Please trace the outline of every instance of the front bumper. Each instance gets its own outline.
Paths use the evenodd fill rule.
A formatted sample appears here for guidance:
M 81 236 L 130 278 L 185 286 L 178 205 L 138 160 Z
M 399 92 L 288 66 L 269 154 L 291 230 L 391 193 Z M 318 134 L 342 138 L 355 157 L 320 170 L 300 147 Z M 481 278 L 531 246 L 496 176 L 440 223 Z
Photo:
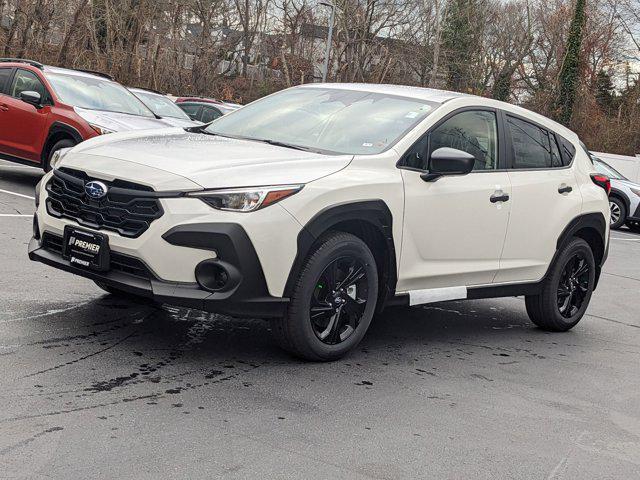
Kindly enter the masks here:
M 208 291 L 198 283 L 172 282 L 159 279 L 140 259 L 120 253 L 114 252 L 111 259 L 111 267 L 109 271 L 101 272 L 80 268 L 72 264 L 62 256 L 62 237 L 53 234 L 36 232 L 29 244 L 28 253 L 30 259 L 116 288 L 129 293 L 151 299 L 155 302 L 168 304 L 239 317 L 264 318 L 273 318 L 283 316 L 289 299 L 270 296 L 257 258 L 244 231 L 239 225 L 224 226 L 222 232 L 217 229 L 221 226 L 214 224 L 214 229 L 193 225 L 183 230 L 178 227 L 172 234 L 167 236 L 167 241 L 184 246 L 191 246 L 190 242 L 197 242 L 200 248 L 217 246 L 222 241 L 226 249 L 226 255 L 232 263 L 238 276 L 228 290 L 216 292 Z M 244 251 L 239 255 L 235 249 L 238 242 L 248 242 L 250 250 Z M 241 247 L 247 247 L 246 243 L 241 243 Z M 211 245 L 210 241 L 218 242 Z

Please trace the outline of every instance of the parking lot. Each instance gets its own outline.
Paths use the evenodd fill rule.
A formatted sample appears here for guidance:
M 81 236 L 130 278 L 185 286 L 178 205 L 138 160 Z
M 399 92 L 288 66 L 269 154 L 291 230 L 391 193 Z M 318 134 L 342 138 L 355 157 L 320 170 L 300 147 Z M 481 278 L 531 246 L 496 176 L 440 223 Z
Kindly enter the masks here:
M 125 479 L 198 478 L 470 478 L 627 479 L 640 478 L 640 319 L 638 304 L 640 281 L 640 236 L 624 230 L 612 232 L 609 258 L 587 314 L 576 328 L 564 334 L 545 333 L 529 323 L 522 298 L 443 303 L 417 308 L 393 308 L 377 319 L 356 351 L 341 361 L 326 364 L 302 363 L 279 350 L 270 339 L 268 323 L 258 320 L 237 320 L 196 311 L 131 303 L 106 295 L 88 280 L 28 261 L 26 251 L 32 228 L 33 189 L 42 171 L 0 161 L 0 386 L 0 478 L 120 478 Z

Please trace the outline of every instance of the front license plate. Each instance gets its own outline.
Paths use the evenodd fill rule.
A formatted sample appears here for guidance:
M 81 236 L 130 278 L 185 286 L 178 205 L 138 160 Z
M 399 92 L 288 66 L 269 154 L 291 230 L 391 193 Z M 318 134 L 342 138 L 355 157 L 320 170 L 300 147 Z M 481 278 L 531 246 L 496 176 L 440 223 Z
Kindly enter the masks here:
M 100 271 L 106 271 L 109 267 L 109 252 L 108 237 L 102 234 L 74 228 L 66 225 L 64 232 L 63 243 L 63 257 L 69 261 L 72 265 L 88 269 Z

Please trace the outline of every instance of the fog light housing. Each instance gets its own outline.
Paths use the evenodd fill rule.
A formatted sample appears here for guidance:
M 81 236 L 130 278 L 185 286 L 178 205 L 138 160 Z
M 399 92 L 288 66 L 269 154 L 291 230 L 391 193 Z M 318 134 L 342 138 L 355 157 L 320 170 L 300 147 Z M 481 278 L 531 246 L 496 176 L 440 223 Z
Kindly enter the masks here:
M 201 261 L 196 267 L 195 272 L 196 280 L 201 287 L 207 291 L 216 292 L 228 291 L 235 287 L 240 281 L 240 274 L 236 268 L 225 262 L 213 259 Z

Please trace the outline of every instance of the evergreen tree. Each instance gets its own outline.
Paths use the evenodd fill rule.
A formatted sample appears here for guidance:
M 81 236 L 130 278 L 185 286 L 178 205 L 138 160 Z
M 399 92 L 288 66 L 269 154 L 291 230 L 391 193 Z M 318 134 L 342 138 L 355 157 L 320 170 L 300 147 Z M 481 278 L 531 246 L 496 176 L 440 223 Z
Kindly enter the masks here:
M 449 0 L 446 9 L 446 13 L 442 30 L 443 48 L 446 59 L 447 77 L 447 85 L 449 89 L 456 91 L 468 91 L 472 85 L 471 67 L 473 58 L 474 44 L 474 32 L 471 20 L 474 16 L 477 0 Z
M 581 47 L 584 34 L 584 27 L 586 18 L 585 9 L 585 0 L 576 0 L 574 15 L 571 24 L 566 47 L 565 55 L 559 77 L 559 82 L 556 101 L 555 102 L 555 112 L 556 120 L 565 125 L 569 125 L 572 115 L 576 92 L 579 84 L 579 73 Z
M 595 88 L 595 98 L 602 109 L 609 114 L 616 108 L 616 96 L 614 86 L 610 75 L 602 70 L 597 73 Z

